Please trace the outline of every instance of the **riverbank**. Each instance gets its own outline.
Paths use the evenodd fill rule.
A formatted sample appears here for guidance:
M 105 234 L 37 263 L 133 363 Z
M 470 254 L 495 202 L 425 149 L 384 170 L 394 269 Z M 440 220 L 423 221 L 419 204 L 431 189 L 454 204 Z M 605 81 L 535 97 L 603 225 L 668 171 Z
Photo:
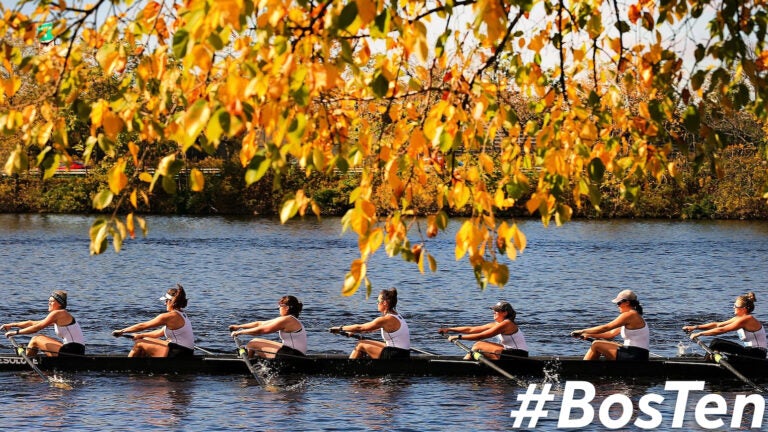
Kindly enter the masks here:
M 570 202 L 575 218 L 601 219 L 606 218 L 721 219 L 768 220 L 768 206 L 762 197 L 762 189 L 768 180 L 764 161 L 755 152 L 735 153 L 728 155 L 728 162 L 720 176 L 715 176 L 707 166 L 694 173 L 693 164 L 680 163 L 678 180 L 668 177 L 647 181 L 634 204 L 621 195 L 619 185 L 609 179 L 602 185 L 600 211 L 594 210 L 584 198 L 581 208 Z M 260 181 L 250 186 L 245 185 L 243 168 L 237 164 L 219 161 L 212 163 L 218 173 L 206 176 L 205 189 L 200 193 L 190 191 L 185 176 L 177 177 L 177 193 L 171 196 L 158 187 L 152 195 L 149 206 L 143 206 L 138 212 L 148 214 L 204 215 L 277 215 L 287 191 L 302 189 L 320 205 L 324 216 L 341 216 L 349 209 L 349 195 L 358 184 L 358 173 L 339 173 L 331 177 L 314 174 L 309 177 L 294 167 L 279 179 L 282 190 L 273 190 L 274 178 L 271 172 Z M 39 176 L 31 174 L 15 177 L 0 177 L 0 213 L 65 213 L 80 214 L 93 213 L 92 198 L 106 183 L 106 173 L 95 167 L 83 175 L 59 175 L 44 181 Z M 438 187 L 451 180 L 448 173 L 429 172 L 426 191 L 414 197 L 414 212 L 425 215 L 435 212 Z M 505 217 L 531 217 L 523 205 L 526 196 L 515 207 L 501 214 Z M 382 186 L 374 196 L 379 209 L 387 209 L 389 200 L 387 188 Z M 453 212 L 455 216 L 469 215 L 467 210 Z M 537 182 L 532 171 L 530 184 Z M 130 210 L 124 202 L 126 212 Z

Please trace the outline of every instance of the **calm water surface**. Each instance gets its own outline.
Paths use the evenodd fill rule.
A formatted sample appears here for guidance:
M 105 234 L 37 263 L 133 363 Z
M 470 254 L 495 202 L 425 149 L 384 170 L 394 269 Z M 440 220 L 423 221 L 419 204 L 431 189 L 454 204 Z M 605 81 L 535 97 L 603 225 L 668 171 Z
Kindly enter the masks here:
M 350 352 L 354 341 L 326 333 L 329 326 L 367 321 L 376 316 L 375 296 L 367 300 L 362 292 L 350 297 L 340 297 L 341 282 L 357 252 L 355 236 L 341 234 L 339 219 L 293 221 L 286 225 L 267 219 L 151 217 L 149 237 L 127 242 L 122 253 L 89 257 L 87 231 L 91 218 L 79 216 L 0 215 L 1 322 L 43 317 L 47 298 L 52 289 L 68 289 L 71 310 L 83 327 L 91 352 L 128 352 L 131 341 L 110 337 L 110 330 L 148 319 L 164 310 L 157 298 L 176 282 L 184 285 L 190 298 L 189 312 L 200 346 L 215 349 L 234 349 L 226 328 L 229 324 L 275 317 L 279 296 L 295 293 L 305 303 L 302 319 L 310 335 L 310 350 L 317 352 Z M 378 252 L 368 268 L 375 291 L 395 285 L 400 293 L 399 309 L 408 319 L 414 347 L 444 354 L 459 354 L 456 348 L 434 333 L 439 326 L 490 322 L 489 306 L 502 298 L 513 303 L 533 354 L 582 354 L 588 346 L 567 336 L 570 330 L 610 321 L 617 312 L 610 300 L 623 288 L 638 292 L 652 330 L 652 353 L 675 356 L 677 344 L 686 340 L 680 328 L 684 323 L 727 319 L 734 296 L 753 290 L 758 296 L 758 317 L 768 296 L 764 260 L 768 247 L 768 224 L 759 222 L 698 222 L 618 221 L 574 222 L 557 229 L 532 221 L 520 223 L 529 239 L 527 251 L 511 265 L 511 282 L 503 289 L 478 290 L 468 263 L 453 260 L 454 222 L 448 233 L 427 242 L 427 250 L 439 260 L 439 273 L 422 275 L 414 265 Z M 499 378 L 303 378 L 275 378 L 284 390 L 274 393 L 263 391 L 246 377 L 164 376 L 89 374 L 67 377 L 76 382 L 72 391 L 51 389 L 31 373 L 0 373 L 1 427 L 22 430 L 60 427 L 83 430 L 231 430 L 235 429 L 270 430 L 493 430 L 513 428 L 510 410 L 520 408 L 515 398 L 522 390 Z M 636 402 L 644 393 L 656 392 L 673 401 L 676 395 L 657 386 L 598 382 L 595 410 L 606 396 L 622 392 Z M 539 421 L 537 429 L 556 430 L 558 401 L 549 404 L 550 417 Z M 710 388 L 730 400 L 749 389 Z M 660 407 L 668 427 L 675 403 L 669 402 Z M 691 413 L 685 419 L 686 430 L 698 428 Z M 562 393 L 564 383 L 554 382 L 554 391 Z M 0 352 L 8 352 L 8 344 L 0 339 Z M 600 429 L 597 419 L 589 429 Z

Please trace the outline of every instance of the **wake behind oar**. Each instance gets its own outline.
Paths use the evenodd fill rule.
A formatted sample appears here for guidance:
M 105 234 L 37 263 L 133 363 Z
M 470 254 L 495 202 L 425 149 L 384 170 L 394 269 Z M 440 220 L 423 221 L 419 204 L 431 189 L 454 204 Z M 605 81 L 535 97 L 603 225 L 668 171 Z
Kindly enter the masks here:
M 13 336 L 7 334 L 7 337 L 13 346 L 17 354 L 21 356 L 32 369 L 35 372 L 45 381 L 47 381 L 51 386 L 59 388 L 66 390 L 72 390 L 72 386 L 65 382 L 57 380 L 44 374 L 34 363 L 29 357 L 26 353 L 26 349 L 18 344 L 15 340 Z
M 457 346 L 469 354 L 472 359 L 489 367 L 505 377 L 511 380 L 521 387 L 525 387 L 527 385 L 523 381 L 506 371 L 487 358 L 479 351 L 471 349 L 465 345 L 456 336 L 453 340 L 449 335 L 448 340 L 452 342 Z

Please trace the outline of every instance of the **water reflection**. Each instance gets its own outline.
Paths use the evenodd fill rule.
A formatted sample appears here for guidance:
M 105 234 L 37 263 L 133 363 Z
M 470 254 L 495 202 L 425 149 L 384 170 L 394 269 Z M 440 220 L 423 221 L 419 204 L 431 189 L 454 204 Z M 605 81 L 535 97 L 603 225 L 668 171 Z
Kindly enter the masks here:
M 111 337 L 110 330 L 123 322 L 138 322 L 157 312 L 157 297 L 174 282 L 189 287 L 190 304 L 188 310 L 201 346 L 231 352 L 235 349 L 226 327 L 232 323 L 273 318 L 275 297 L 297 293 L 305 306 L 302 316 L 310 338 L 310 352 L 349 352 L 355 342 L 327 333 L 327 327 L 369 320 L 375 315 L 375 299 L 366 299 L 362 292 L 350 297 L 340 296 L 341 282 L 357 252 L 355 236 L 341 235 L 339 219 L 293 221 L 284 227 L 270 219 L 151 217 L 149 238 L 128 242 L 122 253 L 88 256 L 88 217 L 60 215 L 0 215 L 0 291 L 13 294 L 0 308 L 4 321 L 39 317 L 41 301 L 55 288 L 69 289 L 73 310 L 94 352 L 127 354 L 128 342 Z M 621 289 L 633 289 L 640 295 L 652 333 L 651 352 L 675 356 L 678 343 L 687 341 L 680 328 L 684 323 L 726 320 L 733 297 L 753 289 L 760 298 L 768 281 L 763 258 L 768 250 L 768 223 L 756 222 L 579 221 L 560 228 L 545 228 L 537 221 L 520 221 L 530 245 L 511 267 L 510 283 L 502 289 L 479 290 L 467 262 L 455 263 L 453 239 L 458 224 L 452 222 L 446 234 L 428 241 L 427 248 L 438 260 L 439 272 L 420 274 L 414 265 L 376 253 L 368 268 L 374 291 L 392 286 L 399 288 L 399 310 L 409 319 L 414 346 L 434 353 L 458 355 L 457 348 L 435 334 L 439 326 L 482 321 L 489 306 L 501 298 L 513 302 L 533 355 L 583 355 L 588 345 L 567 336 L 574 327 L 615 317 L 615 306 L 609 301 Z M 497 377 L 463 378 L 354 379 L 333 377 L 289 378 L 275 375 L 269 379 L 282 391 L 266 392 L 247 376 L 211 377 L 159 377 L 77 374 L 82 381 L 64 398 L 33 375 L 0 372 L 0 402 L 4 406 L 3 427 L 28 429 L 29 423 L 54 427 L 80 427 L 133 430 L 141 428 L 199 430 L 371 429 L 462 430 L 469 424 L 482 431 L 511 428 L 510 410 L 517 406 L 516 396 L 522 390 Z M 661 388 L 598 381 L 596 403 L 613 393 L 627 394 L 634 403 L 648 390 L 673 398 L 674 394 Z M 717 385 L 715 389 L 730 401 L 744 388 Z M 542 419 L 537 428 L 555 430 L 557 418 Z M 553 375 L 554 391 L 562 392 L 564 384 Z

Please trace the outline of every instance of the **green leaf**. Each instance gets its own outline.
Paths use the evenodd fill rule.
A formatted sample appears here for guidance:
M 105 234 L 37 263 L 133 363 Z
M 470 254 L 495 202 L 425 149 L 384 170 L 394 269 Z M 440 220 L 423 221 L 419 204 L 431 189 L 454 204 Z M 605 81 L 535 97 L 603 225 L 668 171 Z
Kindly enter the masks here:
M 685 111 L 683 117 L 684 123 L 687 129 L 693 133 L 697 134 L 700 128 L 701 120 L 699 112 L 697 108 L 693 106 L 688 106 Z
M 374 78 L 371 84 L 372 92 L 378 97 L 382 98 L 386 96 L 389 89 L 389 82 L 385 76 L 381 73 L 378 73 Z
M 221 50 L 224 48 L 224 44 L 222 39 L 219 34 L 215 33 L 211 33 L 208 38 L 208 42 L 212 45 L 215 50 Z
M 101 210 L 105 208 L 111 204 L 114 194 L 108 189 L 104 189 L 95 195 L 92 202 L 95 209 Z
M 186 55 L 189 42 L 189 35 L 188 31 L 182 28 L 176 31 L 173 36 L 173 40 L 172 44 L 173 52 L 176 58 L 182 58 Z
M 371 35 L 375 38 L 382 38 L 386 36 L 390 31 L 391 25 L 391 18 L 388 9 L 385 8 L 380 14 L 375 17 L 373 25 L 370 27 Z
M 245 176 L 246 185 L 250 185 L 260 180 L 266 173 L 270 165 L 270 161 L 262 154 L 256 154 L 250 161 L 248 167 L 246 171 Z
M 351 25 L 357 17 L 358 13 L 358 9 L 357 5 L 355 1 L 351 1 L 346 4 L 339 16 L 337 24 L 340 29 L 345 29 Z
M 176 192 L 176 188 L 177 188 L 175 179 L 172 177 L 167 176 L 163 176 L 161 183 L 163 190 L 167 193 L 173 196 Z
M 620 32 L 625 33 L 629 32 L 631 29 L 629 25 L 626 21 L 620 20 L 616 23 L 616 27 Z
M 593 158 L 588 165 L 587 169 L 591 181 L 595 183 L 600 183 L 603 179 L 605 171 L 605 166 L 600 158 Z

